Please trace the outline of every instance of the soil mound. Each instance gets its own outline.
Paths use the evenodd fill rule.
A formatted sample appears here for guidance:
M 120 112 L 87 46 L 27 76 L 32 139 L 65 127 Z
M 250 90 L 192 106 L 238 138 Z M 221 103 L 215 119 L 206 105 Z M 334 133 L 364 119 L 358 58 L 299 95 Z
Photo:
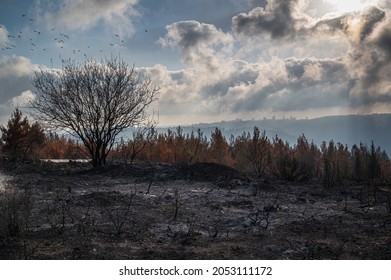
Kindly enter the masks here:
M 191 179 L 197 181 L 207 181 L 218 182 L 224 180 L 234 180 L 234 179 L 243 181 L 247 181 L 249 180 L 246 175 L 239 171 L 227 166 L 214 163 L 193 163 L 195 164 L 182 165 L 177 169 L 180 175 L 187 179 Z
M 111 164 L 103 167 L 88 169 L 90 170 L 83 170 L 78 174 L 95 175 L 103 175 L 113 177 L 133 177 L 142 180 L 166 181 L 173 180 L 190 180 L 202 182 L 215 182 L 238 180 L 247 182 L 249 180 L 245 174 L 230 167 L 214 163 L 203 163 L 181 164 L 155 163 L 141 162 L 130 165 Z

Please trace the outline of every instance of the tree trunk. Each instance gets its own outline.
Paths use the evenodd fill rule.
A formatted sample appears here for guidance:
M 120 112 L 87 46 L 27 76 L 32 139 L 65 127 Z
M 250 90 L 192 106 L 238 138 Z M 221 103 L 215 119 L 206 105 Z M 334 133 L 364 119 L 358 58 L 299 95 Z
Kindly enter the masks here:
M 106 154 L 103 147 L 96 147 L 96 148 L 93 154 L 92 155 L 92 159 L 93 167 L 100 167 L 106 165 Z

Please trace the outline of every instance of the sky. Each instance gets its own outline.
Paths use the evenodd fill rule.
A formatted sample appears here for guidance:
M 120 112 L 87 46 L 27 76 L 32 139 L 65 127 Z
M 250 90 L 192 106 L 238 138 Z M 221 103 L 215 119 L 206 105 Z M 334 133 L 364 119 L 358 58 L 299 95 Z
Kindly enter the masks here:
M 149 77 L 160 89 L 160 97 L 151 107 L 160 125 L 180 125 L 238 119 L 256 119 L 278 117 L 314 118 L 329 115 L 391 113 L 391 0 L 158 0 L 30 0 L 0 0 L 0 123 L 5 123 L 16 106 L 23 109 L 34 95 L 34 88 L 31 83 L 34 72 L 40 69 L 52 68 L 61 69 L 63 59 L 72 59 L 82 62 L 89 58 L 99 60 L 118 55 L 130 65 L 135 65 L 140 77 Z

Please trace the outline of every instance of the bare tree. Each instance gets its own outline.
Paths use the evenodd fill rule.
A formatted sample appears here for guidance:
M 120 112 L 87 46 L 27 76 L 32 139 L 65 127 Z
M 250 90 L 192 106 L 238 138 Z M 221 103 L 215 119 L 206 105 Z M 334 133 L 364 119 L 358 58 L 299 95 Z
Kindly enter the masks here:
M 65 131 L 81 139 L 87 149 L 95 167 L 105 165 L 107 156 L 114 144 L 117 136 L 126 128 L 150 124 L 150 118 L 146 111 L 148 106 L 157 99 L 159 88 L 152 85 L 151 80 L 147 78 L 143 80 L 136 74 L 135 67 L 131 67 L 118 57 L 113 58 L 99 62 L 88 60 L 82 64 L 69 60 L 63 62 L 63 69 L 58 71 L 42 70 L 36 72 L 32 82 L 35 88 L 35 97 L 30 104 L 33 116 L 48 127 Z

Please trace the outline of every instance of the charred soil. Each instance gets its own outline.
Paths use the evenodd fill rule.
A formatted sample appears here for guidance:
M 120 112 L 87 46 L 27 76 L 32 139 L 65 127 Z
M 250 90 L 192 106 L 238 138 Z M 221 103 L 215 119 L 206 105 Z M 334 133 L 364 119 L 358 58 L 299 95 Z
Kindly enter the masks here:
M 36 162 L 27 164 L 2 163 L 2 171 L 11 177 L 5 184 L 5 191 L 1 192 L 3 210 L 14 212 L 9 219 L 4 215 L 0 233 L 0 259 L 7 259 L 391 259 L 391 189 L 388 185 L 347 183 L 331 188 L 324 188 L 321 182 L 312 181 L 300 183 L 274 179 L 256 178 L 225 166 L 205 163 L 178 165 L 151 163 L 135 163 L 131 165 L 110 165 L 97 169 L 91 169 L 88 163 L 55 163 Z M 18 200 L 5 199 L 7 192 L 20 194 L 23 198 Z

